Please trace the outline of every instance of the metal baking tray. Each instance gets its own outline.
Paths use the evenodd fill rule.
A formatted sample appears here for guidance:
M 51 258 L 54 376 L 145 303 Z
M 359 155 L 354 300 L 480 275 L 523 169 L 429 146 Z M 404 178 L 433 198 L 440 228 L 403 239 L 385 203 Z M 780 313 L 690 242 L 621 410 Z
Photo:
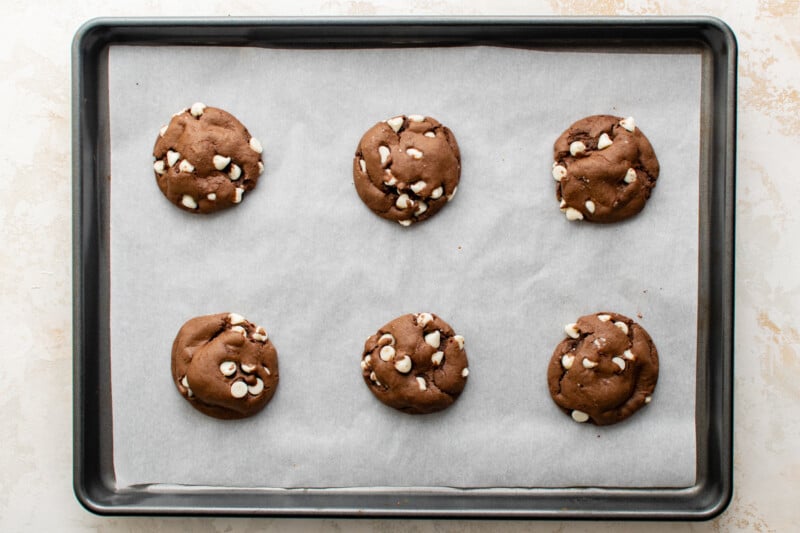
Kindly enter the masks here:
M 502 518 L 707 520 L 723 512 L 732 495 L 732 421 L 735 144 L 737 44 L 732 31 L 719 19 L 703 17 L 599 18 L 546 18 L 231 18 L 157 19 L 95 19 L 80 27 L 73 42 L 72 118 L 73 168 L 73 269 L 74 491 L 80 503 L 97 514 Z M 689 47 L 698 51 L 702 60 L 700 186 L 696 415 L 697 460 L 695 485 L 685 488 L 596 488 L 380 489 L 376 487 L 319 490 L 245 489 L 174 487 L 117 489 L 114 477 L 110 366 L 110 280 L 109 215 L 110 161 L 108 93 L 108 47 L 118 45 L 228 46 L 319 49 L 490 46 L 548 49 L 659 48 Z

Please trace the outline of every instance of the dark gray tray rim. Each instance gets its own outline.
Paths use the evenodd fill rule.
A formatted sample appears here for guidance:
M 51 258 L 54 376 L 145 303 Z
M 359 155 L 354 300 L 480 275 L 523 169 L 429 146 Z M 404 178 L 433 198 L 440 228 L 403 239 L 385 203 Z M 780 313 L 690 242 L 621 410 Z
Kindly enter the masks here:
M 725 510 L 732 496 L 733 456 L 733 300 L 737 46 L 734 34 L 723 21 L 710 17 L 529 17 L 312 18 L 111 18 L 90 20 L 77 31 L 72 46 L 73 260 L 73 486 L 77 499 L 89 512 L 105 515 L 220 515 L 241 516 L 584 519 L 708 520 Z M 109 184 L 107 50 L 114 44 L 151 45 L 256 46 L 282 48 L 351 48 L 486 45 L 540 48 L 698 47 L 704 51 L 704 73 L 701 168 L 708 174 L 708 183 L 701 183 L 697 401 L 697 482 L 691 488 L 617 488 L 420 490 L 329 489 L 325 490 L 160 488 L 136 487 L 118 491 L 113 478 L 109 335 L 109 273 L 108 188 Z

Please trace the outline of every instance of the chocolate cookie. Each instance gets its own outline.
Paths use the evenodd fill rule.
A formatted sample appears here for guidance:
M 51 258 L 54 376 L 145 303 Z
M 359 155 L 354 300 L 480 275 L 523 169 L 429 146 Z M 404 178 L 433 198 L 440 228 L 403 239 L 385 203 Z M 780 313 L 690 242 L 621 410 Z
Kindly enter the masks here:
M 209 213 L 230 207 L 241 202 L 244 194 L 254 188 L 264 168 L 261 158 L 262 146 L 235 117 L 223 110 L 197 103 L 174 115 L 169 124 L 161 128 L 154 147 L 154 171 L 159 188 L 170 201 L 182 209 L 194 213 Z
M 578 321 L 565 327 L 568 337 L 557 346 L 550 361 L 547 374 L 550 393 L 556 404 L 577 422 L 590 421 L 597 425 L 608 425 L 624 420 L 650 401 L 658 378 L 658 353 L 649 334 L 639 324 L 624 316 L 615 313 L 603 312 L 581 317 Z
M 464 388 L 469 372 L 463 337 L 456 334 L 448 324 L 436 315 L 427 313 L 402 315 L 382 327 L 379 331 L 366 340 L 361 362 L 362 374 L 365 382 L 374 395 L 384 404 L 410 414 L 422 414 L 435 412 L 447 408 L 456 400 Z
M 207 415 L 222 419 L 237 419 L 251 416 L 262 410 L 275 393 L 279 378 L 277 352 L 268 338 L 266 331 L 233 312 L 192 318 L 183 325 L 175 338 L 172 349 L 172 377 L 179 392 L 195 408 Z
M 596 115 L 584 118 L 571 125 L 555 142 L 552 174 L 557 183 L 556 194 L 561 210 L 569 221 L 580 220 L 602 223 L 616 222 L 633 216 L 642 210 L 656 184 L 660 167 L 654 151 L 648 139 L 635 125 L 633 117 L 623 118 L 606 115 Z
M 377 216 L 398 222 L 404 226 L 430 218 L 454 197 L 459 182 L 461 168 L 459 147 L 451 131 L 433 118 L 419 115 L 400 115 L 376 124 L 365 133 L 359 143 L 353 163 L 354 186 L 363 201 Z

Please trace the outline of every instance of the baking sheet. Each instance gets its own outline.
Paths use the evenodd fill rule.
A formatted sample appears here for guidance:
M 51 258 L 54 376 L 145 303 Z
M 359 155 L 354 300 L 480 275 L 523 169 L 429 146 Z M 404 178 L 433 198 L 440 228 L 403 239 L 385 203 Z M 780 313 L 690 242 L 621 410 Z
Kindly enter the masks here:
M 118 487 L 158 483 L 239 487 L 553 487 L 576 486 L 681 487 L 694 484 L 700 85 L 700 53 L 592 53 L 483 47 L 363 50 L 277 50 L 249 48 L 112 46 L 109 57 L 111 144 L 111 348 L 115 470 Z M 604 428 L 574 424 L 553 406 L 546 389 L 546 365 L 566 322 L 598 310 L 613 310 L 641 320 L 659 348 L 661 372 L 653 403 L 626 423 Z M 550 169 L 553 141 L 573 120 L 594 113 L 633 115 L 655 147 L 662 167 L 661 179 L 646 209 L 632 221 L 610 226 L 568 223 L 557 209 Z M 399 113 L 431 114 L 454 130 L 462 151 L 462 182 L 454 202 L 428 222 L 406 228 L 378 219 L 363 206 L 352 186 L 351 161 L 359 137 L 372 123 Z M 158 129 L 177 110 L 199 100 L 231 111 L 264 143 L 266 171 L 258 187 L 237 208 L 207 218 L 179 212 L 163 198 L 152 175 L 150 154 Z M 281 384 L 269 407 L 255 418 L 231 422 L 205 418 L 179 397 L 170 380 L 169 355 L 172 339 L 183 322 L 194 315 L 235 310 L 267 328 L 280 354 Z M 437 312 L 466 338 L 471 374 L 462 398 L 443 413 L 412 418 L 376 402 L 360 379 L 359 361 L 364 339 L 395 315 L 420 311 Z

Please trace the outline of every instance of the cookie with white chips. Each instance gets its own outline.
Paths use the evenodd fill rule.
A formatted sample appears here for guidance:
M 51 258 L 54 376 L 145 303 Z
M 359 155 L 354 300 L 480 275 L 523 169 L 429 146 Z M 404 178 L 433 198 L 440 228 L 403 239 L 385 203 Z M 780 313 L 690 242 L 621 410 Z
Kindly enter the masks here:
M 262 158 L 262 145 L 233 115 L 221 109 L 206 106 L 198 102 L 174 115 L 168 124 L 162 127 L 156 140 L 153 152 L 155 160 L 153 167 L 158 186 L 168 200 L 183 210 L 193 213 L 209 213 L 221 210 L 241 203 L 246 193 L 254 189 L 264 169 Z
M 361 359 L 362 376 L 370 391 L 384 404 L 410 414 L 424 414 L 440 411 L 454 403 L 464 389 L 469 373 L 467 357 L 464 347 L 464 338 L 456 334 L 449 324 L 436 315 L 429 313 L 404 314 L 389 322 L 366 340 Z
M 362 201 L 377 215 L 405 226 L 430 218 L 445 206 L 456 194 L 461 172 L 460 150 L 452 132 L 433 118 L 420 115 L 399 115 L 378 123 L 368 130 L 359 142 L 353 162 L 353 172 L 355 188 Z
M 567 336 L 556 348 L 549 363 L 547 374 L 549 391 L 556 404 L 576 422 L 591 422 L 597 425 L 607 425 L 616 423 L 629 417 L 643 406 L 650 403 L 658 378 L 659 367 L 657 350 L 648 332 L 637 323 L 622 315 L 609 312 L 601 312 L 580 317 L 576 323 L 569 324 L 564 328 Z
M 555 142 L 552 175 L 556 182 L 556 194 L 561 210 L 569 221 L 583 220 L 600 223 L 612 223 L 632 217 L 641 211 L 649 198 L 659 176 L 660 168 L 656 155 L 648 139 L 636 125 L 633 117 L 624 118 L 608 115 L 595 115 L 581 119 L 570 126 Z
M 181 327 L 174 341 L 172 349 L 172 376 L 179 393 L 195 408 L 205 414 L 219 419 L 237 419 L 252 416 L 264 408 L 274 395 L 279 379 L 277 352 L 264 328 L 255 325 L 237 313 L 223 313 L 192 318 Z

